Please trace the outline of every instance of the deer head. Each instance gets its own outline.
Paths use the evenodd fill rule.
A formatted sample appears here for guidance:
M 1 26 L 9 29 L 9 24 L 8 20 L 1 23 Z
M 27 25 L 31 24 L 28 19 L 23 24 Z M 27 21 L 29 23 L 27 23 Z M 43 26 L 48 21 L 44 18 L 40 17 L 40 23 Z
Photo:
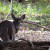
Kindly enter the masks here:
M 25 14 L 20 17 L 21 18 L 16 18 L 14 14 L 11 14 L 12 17 L 14 21 L 13 22 L 13 23 L 15 27 L 16 32 L 17 32 L 20 26 L 20 21 L 24 20 L 25 18 Z

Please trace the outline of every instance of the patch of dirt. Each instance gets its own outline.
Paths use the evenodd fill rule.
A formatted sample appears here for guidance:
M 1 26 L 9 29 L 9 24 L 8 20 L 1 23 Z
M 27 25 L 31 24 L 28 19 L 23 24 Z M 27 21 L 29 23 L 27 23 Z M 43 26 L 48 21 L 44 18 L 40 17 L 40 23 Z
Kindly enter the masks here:
M 18 40 L 16 39 L 21 38 L 32 41 L 50 41 L 50 32 L 48 31 L 36 31 L 28 30 L 30 31 L 26 30 L 19 30 L 17 34 L 16 32 L 16 38 L 14 39 Z

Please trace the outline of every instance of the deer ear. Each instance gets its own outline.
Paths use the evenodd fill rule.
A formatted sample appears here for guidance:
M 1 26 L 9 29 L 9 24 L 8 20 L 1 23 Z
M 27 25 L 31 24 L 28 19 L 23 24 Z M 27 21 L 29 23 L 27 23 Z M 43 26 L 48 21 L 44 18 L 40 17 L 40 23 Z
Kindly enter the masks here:
M 11 15 L 14 20 L 16 19 L 15 15 L 12 13 Z
M 23 20 L 25 19 L 25 15 L 26 14 L 22 15 L 20 19 Z

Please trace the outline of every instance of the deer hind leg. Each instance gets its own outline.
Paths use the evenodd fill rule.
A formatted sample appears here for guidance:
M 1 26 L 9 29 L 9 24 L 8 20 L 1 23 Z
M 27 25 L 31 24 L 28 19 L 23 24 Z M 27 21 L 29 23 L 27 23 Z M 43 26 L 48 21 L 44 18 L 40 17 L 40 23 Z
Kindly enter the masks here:
M 13 29 L 12 36 L 12 41 L 15 41 L 15 27 L 13 25 L 12 31 Z
M 15 32 L 13 32 L 12 39 L 12 41 L 15 41 Z
M 7 29 L 7 36 L 8 42 L 11 42 L 12 41 L 12 37 L 11 30 Z
M 13 31 L 12 27 L 9 27 L 8 32 L 8 39 L 10 39 L 9 42 L 12 42 L 13 40 L 13 35 L 14 37 L 13 32 Z
M 8 33 L 10 40 L 11 41 L 15 41 L 15 29 L 13 25 L 10 26 L 12 27 L 9 27 Z
M 9 37 L 7 33 L 6 31 L 6 33 L 2 33 L 1 36 L 2 40 L 7 42 L 10 41 Z

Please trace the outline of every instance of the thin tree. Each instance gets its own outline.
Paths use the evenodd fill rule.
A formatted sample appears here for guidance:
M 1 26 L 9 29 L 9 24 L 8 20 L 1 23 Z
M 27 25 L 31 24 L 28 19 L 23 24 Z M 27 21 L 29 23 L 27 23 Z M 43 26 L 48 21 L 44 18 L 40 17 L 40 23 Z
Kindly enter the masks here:
M 11 13 L 12 11 L 12 6 L 13 0 L 11 0 L 11 4 L 9 13 L 8 14 L 5 19 L 6 20 Z

